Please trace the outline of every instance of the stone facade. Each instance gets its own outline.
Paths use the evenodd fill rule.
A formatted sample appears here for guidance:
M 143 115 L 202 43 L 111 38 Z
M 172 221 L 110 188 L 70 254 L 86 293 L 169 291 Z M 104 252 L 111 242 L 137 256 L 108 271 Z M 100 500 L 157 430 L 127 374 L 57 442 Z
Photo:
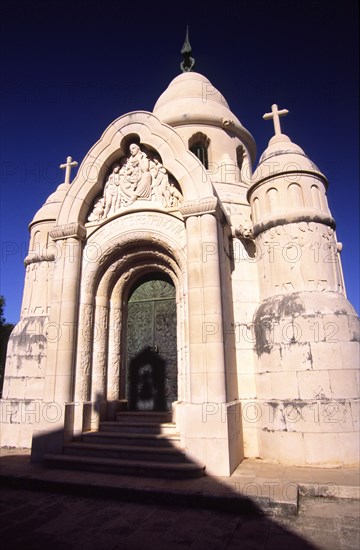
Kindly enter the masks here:
M 254 173 L 255 141 L 230 110 L 226 101 L 204 76 L 188 71 L 173 80 L 157 102 L 152 113 L 141 111 L 124 115 L 113 122 L 83 160 L 71 185 L 69 176 L 72 159 L 68 157 L 66 179 L 48 199 L 31 223 L 21 318 L 10 339 L 1 407 L 1 446 L 33 448 L 33 460 L 39 460 L 48 450 L 60 452 L 64 441 L 88 429 L 96 429 L 101 420 L 113 418 L 117 410 L 129 403 L 131 355 L 140 341 L 138 354 L 150 349 L 152 356 L 164 357 L 164 344 L 176 358 L 169 380 L 161 381 L 165 400 L 172 379 L 172 413 L 189 459 L 204 463 L 209 474 L 230 475 L 245 456 L 300 466 L 354 466 L 359 460 L 359 374 L 358 365 L 359 327 L 357 315 L 346 299 L 340 259 L 341 244 L 336 241 L 335 225 L 326 200 L 327 179 L 296 144 L 281 132 L 277 107 L 265 117 L 274 119 L 275 132 Z M 140 285 L 158 280 L 153 288 L 174 290 L 175 310 L 171 317 L 158 303 L 150 338 L 149 310 L 129 304 Z M 154 408 L 156 388 L 146 394 L 146 366 L 139 366 L 139 394 Z M 134 330 L 130 311 L 137 311 Z

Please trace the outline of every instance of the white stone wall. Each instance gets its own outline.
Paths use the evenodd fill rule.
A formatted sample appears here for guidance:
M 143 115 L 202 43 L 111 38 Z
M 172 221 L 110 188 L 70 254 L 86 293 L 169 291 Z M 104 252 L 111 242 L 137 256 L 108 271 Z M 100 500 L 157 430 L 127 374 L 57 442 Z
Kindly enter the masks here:
M 54 223 L 48 221 L 34 224 L 31 229 L 29 251 L 25 261 L 25 278 L 20 320 L 13 329 L 8 342 L 5 375 L 2 396 L 0 403 L 0 446 L 31 448 L 33 429 L 42 419 L 48 344 L 49 340 L 58 341 L 59 327 L 50 324 L 49 317 L 52 291 L 53 273 L 56 257 L 48 232 Z

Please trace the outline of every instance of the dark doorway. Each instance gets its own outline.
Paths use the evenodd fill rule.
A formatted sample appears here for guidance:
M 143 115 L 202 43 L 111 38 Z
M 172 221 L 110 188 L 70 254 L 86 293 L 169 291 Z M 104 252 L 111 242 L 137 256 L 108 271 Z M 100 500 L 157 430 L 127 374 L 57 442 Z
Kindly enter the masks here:
M 172 402 L 177 400 L 177 355 L 176 324 L 176 308 L 175 289 L 171 279 L 164 274 L 159 273 L 147 276 L 138 281 L 132 292 L 128 301 L 127 332 L 127 366 L 126 387 L 129 410 L 171 410 Z

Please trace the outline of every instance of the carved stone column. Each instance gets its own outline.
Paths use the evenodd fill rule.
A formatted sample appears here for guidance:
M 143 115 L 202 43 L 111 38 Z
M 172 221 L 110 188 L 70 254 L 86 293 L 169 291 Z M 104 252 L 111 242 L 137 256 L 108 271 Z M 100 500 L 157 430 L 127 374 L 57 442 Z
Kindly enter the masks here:
M 108 315 L 109 311 L 107 298 L 101 296 L 96 298 L 95 314 L 94 319 L 93 344 L 92 365 L 91 390 L 91 398 L 92 406 L 91 425 L 92 429 L 97 429 L 100 420 L 105 419 L 106 411 L 107 362 L 108 336 Z
M 222 334 L 222 315 L 220 269 L 218 241 L 217 198 L 211 198 L 193 204 L 185 203 L 181 210 L 186 219 L 188 266 L 189 337 L 191 402 L 226 401 L 224 346 Z
M 121 355 L 120 351 L 121 339 L 121 306 L 120 297 L 113 292 L 113 296 L 110 303 L 109 326 L 108 368 L 107 391 L 107 397 L 108 401 L 117 401 L 120 397 L 120 365 Z
M 106 398 L 106 381 L 107 359 L 108 316 L 108 304 L 106 299 L 102 298 L 97 298 L 96 303 L 94 325 L 94 336 L 93 359 L 92 385 L 91 392 L 91 400 L 95 401 Z
M 93 339 L 93 307 L 92 303 L 80 303 L 79 318 L 78 344 L 77 353 L 77 366 L 75 378 L 75 401 L 85 402 L 90 399 L 91 362 L 92 345 Z
M 205 346 L 204 350 L 205 354 L 207 378 L 207 401 L 211 402 L 214 401 L 227 402 L 226 385 L 226 370 L 224 349 L 223 326 L 222 295 L 221 288 L 220 259 L 218 237 L 218 221 L 215 215 L 211 214 L 203 214 L 200 219 L 201 223 L 202 243 L 203 292 L 204 308 L 204 323 L 202 333 L 202 339 Z M 210 253 L 204 254 L 205 246 Z M 210 251 L 209 248 L 206 239 L 210 242 Z
M 186 203 L 182 205 L 181 211 L 186 220 L 187 241 L 188 281 L 189 358 L 190 362 L 190 403 L 182 403 L 177 412 L 182 440 L 190 457 L 205 461 L 209 474 L 222 475 L 230 475 L 241 461 L 242 455 L 240 404 L 227 402 L 225 352 L 223 334 L 223 300 L 221 284 L 222 267 L 219 249 L 219 220 L 224 222 L 224 216 L 218 204 L 215 196 L 192 204 Z
M 43 407 L 46 412 L 33 434 L 32 455 L 32 461 L 40 461 L 46 452 L 62 452 L 64 440 L 72 435 L 73 425 L 72 421 L 74 407 L 67 404 L 73 400 L 75 355 L 77 328 L 78 302 L 79 284 L 82 255 L 82 241 L 86 234 L 85 229 L 78 223 L 55 227 L 50 233 L 51 238 L 57 242 L 57 256 L 54 267 L 52 300 L 50 307 L 50 316 L 47 335 L 48 345 Z
M 48 340 L 48 352 L 45 393 L 45 398 L 51 401 L 64 402 L 71 401 L 73 397 L 74 368 L 74 357 L 77 327 L 79 279 L 82 255 L 82 241 L 85 237 L 85 229 L 79 224 L 75 223 L 56 227 L 49 233 L 53 240 L 58 242 L 58 249 L 62 251 L 55 264 L 53 279 L 53 296 L 50 313 L 49 331 L 54 332 Z

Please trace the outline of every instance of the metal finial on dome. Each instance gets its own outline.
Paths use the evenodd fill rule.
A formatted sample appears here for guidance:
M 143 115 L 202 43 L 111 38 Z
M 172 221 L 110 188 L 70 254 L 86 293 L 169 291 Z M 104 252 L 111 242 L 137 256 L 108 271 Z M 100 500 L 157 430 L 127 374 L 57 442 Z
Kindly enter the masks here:
M 191 56 L 192 52 L 191 45 L 190 45 L 188 32 L 189 30 L 187 25 L 187 27 L 186 34 L 184 43 L 181 50 L 181 53 L 183 57 L 183 60 L 180 65 L 182 72 L 190 72 L 195 64 L 195 59 Z

